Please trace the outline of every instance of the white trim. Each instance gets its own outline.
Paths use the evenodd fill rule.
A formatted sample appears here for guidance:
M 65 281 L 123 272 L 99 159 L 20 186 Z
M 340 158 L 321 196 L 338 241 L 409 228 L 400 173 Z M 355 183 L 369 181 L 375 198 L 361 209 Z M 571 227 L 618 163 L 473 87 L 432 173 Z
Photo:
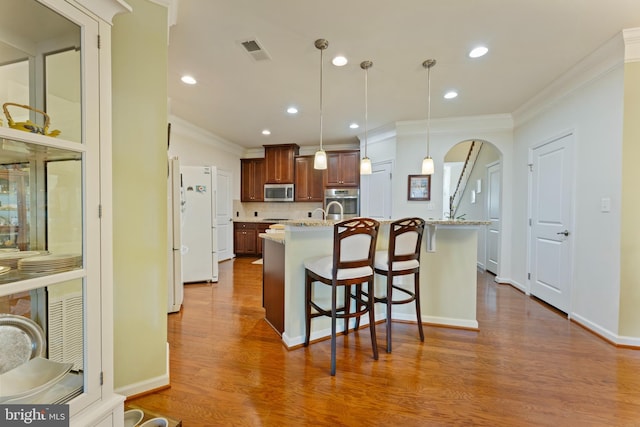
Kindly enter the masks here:
M 508 285 L 513 287 L 521 291 L 526 295 L 529 295 L 529 292 L 527 291 L 525 286 L 514 280 L 496 276 L 494 280 L 497 283 L 501 285 Z
M 99 17 L 106 22 L 113 25 L 112 21 L 114 16 L 120 13 L 132 12 L 132 7 L 122 0 L 76 0 L 76 2 Z
M 80 412 L 75 416 L 71 417 L 69 427 L 81 427 L 103 425 L 101 421 L 111 418 L 112 422 L 107 424 L 115 426 L 122 425 L 113 417 L 124 417 L 124 404 L 125 397 L 117 394 L 113 394 L 108 396 L 103 396 L 102 400 L 98 403 L 88 407 L 88 410 L 84 410 Z
M 625 62 L 640 62 L 640 28 L 623 29 L 623 36 L 625 47 Z
M 169 114 L 169 122 L 172 124 L 171 129 L 172 134 L 179 134 L 224 151 L 240 157 L 244 154 L 245 148 L 194 125 L 191 123 L 177 116 Z
M 582 60 L 540 92 L 513 112 L 514 126 L 518 127 L 541 114 L 566 97 L 619 66 L 623 65 L 623 38 L 618 34 L 588 56 Z
M 145 380 L 140 382 L 129 384 L 116 390 L 116 393 L 126 396 L 131 396 L 146 392 L 170 385 L 169 375 L 168 370 L 165 374 L 151 378 Z
M 512 131 L 514 127 L 513 119 L 511 114 L 494 114 L 490 115 L 468 116 L 437 119 L 431 119 L 431 134 L 457 132 L 482 132 Z M 403 121 L 395 123 L 396 131 L 401 131 L 403 135 L 417 135 L 426 134 L 426 120 L 414 120 L 412 121 Z

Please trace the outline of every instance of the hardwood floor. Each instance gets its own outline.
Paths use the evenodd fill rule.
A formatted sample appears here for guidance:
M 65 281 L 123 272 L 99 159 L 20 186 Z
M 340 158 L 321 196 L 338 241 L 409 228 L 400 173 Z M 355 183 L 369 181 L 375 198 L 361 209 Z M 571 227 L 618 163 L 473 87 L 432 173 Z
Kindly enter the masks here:
M 640 351 L 614 347 L 568 320 L 561 314 L 509 286 L 494 283 L 491 275 L 478 273 L 478 310 L 479 332 L 426 326 L 424 343 L 419 342 L 416 324 L 393 323 L 393 354 L 384 352 L 385 330 L 382 323 L 377 328 L 380 356 L 378 361 L 372 360 L 368 328 L 338 339 L 337 376 L 330 377 L 330 340 L 290 351 L 283 348 L 279 337 L 265 321 L 261 301 L 261 265 L 253 265 L 247 258 L 221 263 L 219 284 L 186 285 L 183 310 L 168 317 L 171 388 L 135 399 L 129 402 L 182 421 L 184 426 L 471 426 L 640 426 Z

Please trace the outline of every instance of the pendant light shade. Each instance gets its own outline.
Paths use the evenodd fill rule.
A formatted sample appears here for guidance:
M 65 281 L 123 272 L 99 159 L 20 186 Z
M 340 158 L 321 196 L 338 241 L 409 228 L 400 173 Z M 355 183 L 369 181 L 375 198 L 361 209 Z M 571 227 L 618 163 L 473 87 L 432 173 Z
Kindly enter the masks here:
M 321 148 L 315 153 L 314 160 L 314 169 L 318 169 L 322 170 L 327 169 L 327 161 L 326 152 Z
M 423 175 L 432 175 L 434 172 L 434 164 L 433 160 L 430 155 L 430 132 L 431 110 L 431 82 L 430 75 L 431 69 L 436 63 L 436 59 L 426 59 L 422 64 L 425 69 L 427 69 L 427 129 L 426 146 L 427 150 L 426 157 L 423 159 L 421 171 Z
M 315 42 L 315 46 L 320 52 L 320 147 L 318 151 L 316 151 L 314 158 L 314 169 L 327 169 L 327 160 L 326 153 L 323 149 L 323 52 L 328 46 L 328 41 L 324 39 L 317 39 Z
M 426 175 L 432 175 L 434 172 L 434 163 L 432 158 L 430 157 L 425 157 L 422 162 L 421 174 Z
M 360 167 L 360 171 L 361 175 L 370 175 L 372 172 L 372 167 L 371 160 L 367 157 L 365 157 L 361 159 Z
M 360 170 L 361 175 L 369 175 L 372 173 L 372 169 L 371 160 L 367 157 L 368 137 L 368 69 L 372 67 L 373 63 L 370 61 L 362 61 L 360 66 L 365 72 L 365 118 L 364 141 L 364 157 L 361 159 Z

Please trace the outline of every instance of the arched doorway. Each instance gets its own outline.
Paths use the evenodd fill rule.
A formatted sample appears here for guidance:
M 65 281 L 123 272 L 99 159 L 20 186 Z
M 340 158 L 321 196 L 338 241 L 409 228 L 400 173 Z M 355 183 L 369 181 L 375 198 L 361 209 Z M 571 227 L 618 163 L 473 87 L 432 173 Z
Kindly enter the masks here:
M 478 233 L 478 267 L 497 275 L 499 267 L 501 211 L 501 153 L 499 149 L 488 141 L 478 140 L 467 140 L 454 145 L 447 153 L 444 158 L 443 175 L 443 218 L 449 218 L 469 220 L 482 220 L 491 221 L 491 224 L 480 229 Z

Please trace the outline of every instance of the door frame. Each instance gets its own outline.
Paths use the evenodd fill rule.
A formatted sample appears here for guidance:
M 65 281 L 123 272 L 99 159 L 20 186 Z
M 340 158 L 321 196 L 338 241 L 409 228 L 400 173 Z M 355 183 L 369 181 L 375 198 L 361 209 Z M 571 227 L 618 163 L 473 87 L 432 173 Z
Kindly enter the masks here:
M 497 266 L 495 274 L 496 278 L 500 276 L 501 263 L 502 233 L 503 193 L 502 185 L 503 181 L 503 170 L 502 155 L 499 160 L 485 164 L 485 180 L 487 187 L 487 196 L 485 200 L 485 220 L 490 220 L 490 202 L 491 190 L 492 188 L 490 184 L 490 169 L 494 167 L 499 167 L 500 178 L 498 183 L 499 199 L 499 207 L 498 211 L 500 216 L 499 218 L 497 246 Z M 486 225 L 484 229 L 485 236 L 484 241 L 485 246 L 483 263 L 485 271 L 487 268 L 489 257 L 489 251 L 490 225 Z
M 566 130 L 546 139 L 528 148 L 527 166 L 528 186 L 527 209 L 528 222 L 527 235 L 526 282 L 526 287 L 525 291 L 526 295 L 531 296 L 532 278 L 532 259 L 534 239 L 533 238 L 533 228 L 531 223 L 533 215 L 533 160 L 535 150 L 566 137 L 571 137 L 569 141 L 572 146 L 572 155 L 571 162 L 572 172 L 570 178 L 571 191 L 570 200 L 570 209 L 571 231 L 575 236 L 576 212 L 577 167 L 576 139 L 576 134 L 574 130 Z M 568 288 L 570 292 L 569 301 L 566 313 L 568 318 L 571 319 L 571 310 L 574 305 L 575 291 L 573 293 L 575 273 L 575 237 L 568 242 L 569 248 L 569 260 L 568 264 L 569 272 L 569 281 Z
M 226 236 L 224 236 L 217 218 L 220 207 L 220 200 L 217 199 L 218 202 L 216 218 L 216 223 L 218 235 L 217 238 L 218 242 L 216 242 L 218 250 L 218 262 L 231 259 L 235 257 L 233 249 L 233 241 L 234 237 L 233 232 L 233 220 L 232 216 L 233 210 L 232 182 L 233 178 L 233 172 L 223 169 L 217 167 L 217 174 L 216 178 L 219 186 L 221 181 L 220 178 L 221 175 L 227 177 L 226 182 L 230 183 L 226 191 L 227 197 L 226 201 L 230 216 L 228 218 L 229 225 L 226 231 Z M 226 238 L 228 245 L 227 250 L 221 252 L 219 243 L 222 238 Z
M 370 209 L 372 201 L 379 200 L 379 198 L 371 197 L 372 191 L 368 174 L 361 176 L 360 195 L 360 212 L 361 216 L 369 216 L 371 209 Z M 393 183 L 391 177 L 389 180 L 389 194 L 383 193 L 387 199 L 389 207 L 389 218 L 384 219 L 389 219 L 393 218 Z M 394 163 L 391 159 L 378 162 L 374 162 L 372 165 L 372 170 L 378 167 L 388 167 L 389 169 L 390 176 L 393 176 L 394 167 Z

